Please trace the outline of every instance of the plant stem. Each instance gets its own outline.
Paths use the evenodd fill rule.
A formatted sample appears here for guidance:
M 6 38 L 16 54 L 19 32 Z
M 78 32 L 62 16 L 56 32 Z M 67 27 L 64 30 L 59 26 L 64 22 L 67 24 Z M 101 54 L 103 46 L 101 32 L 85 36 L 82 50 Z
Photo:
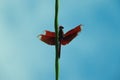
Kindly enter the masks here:
M 58 33 L 59 35 L 58 28 L 58 12 L 59 4 L 59 0 L 55 0 L 55 16 L 54 25 L 56 37 L 56 42 L 55 49 L 56 53 L 55 60 L 55 79 L 58 80 L 59 80 L 59 61 L 58 54 L 58 50 L 59 46 L 58 48 L 59 44 L 59 38 Z

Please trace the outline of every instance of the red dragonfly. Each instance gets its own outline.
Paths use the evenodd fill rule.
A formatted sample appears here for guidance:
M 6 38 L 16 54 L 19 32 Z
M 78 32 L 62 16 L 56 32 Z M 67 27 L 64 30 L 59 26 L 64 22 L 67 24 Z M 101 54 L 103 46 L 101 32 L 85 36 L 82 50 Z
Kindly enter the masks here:
M 81 24 L 76 27 L 70 30 L 64 34 L 63 29 L 65 28 L 62 26 L 59 27 L 59 41 L 58 44 L 59 42 L 58 51 L 59 49 L 58 54 L 59 54 L 58 57 L 60 58 L 61 45 L 65 45 L 71 42 L 78 34 L 81 30 L 81 26 L 83 26 Z M 55 39 L 55 32 L 53 32 L 46 30 L 45 32 L 47 33 L 43 34 L 40 34 L 40 40 L 44 42 L 49 45 L 55 45 L 56 44 Z

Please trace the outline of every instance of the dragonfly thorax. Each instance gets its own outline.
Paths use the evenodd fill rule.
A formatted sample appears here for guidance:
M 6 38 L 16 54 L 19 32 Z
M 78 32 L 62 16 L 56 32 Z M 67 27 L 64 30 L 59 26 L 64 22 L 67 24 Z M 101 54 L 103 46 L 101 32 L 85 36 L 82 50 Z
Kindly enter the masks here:
M 61 41 L 62 40 L 64 36 L 64 32 L 63 31 L 64 27 L 62 26 L 60 26 L 59 29 L 59 41 Z

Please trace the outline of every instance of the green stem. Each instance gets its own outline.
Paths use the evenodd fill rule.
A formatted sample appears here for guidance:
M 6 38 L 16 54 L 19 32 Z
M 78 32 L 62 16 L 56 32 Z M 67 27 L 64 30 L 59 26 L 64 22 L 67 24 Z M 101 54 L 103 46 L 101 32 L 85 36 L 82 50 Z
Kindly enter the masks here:
M 59 46 L 58 48 L 59 44 L 59 38 L 58 33 L 59 35 L 58 28 L 58 10 L 59 4 L 59 0 L 55 0 L 55 18 L 54 25 L 56 36 L 56 42 L 55 49 L 56 53 L 55 60 L 55 73 L 56 75 L 55 76 L 56 80 L 59 80 L 59 63 L 58 50 Z

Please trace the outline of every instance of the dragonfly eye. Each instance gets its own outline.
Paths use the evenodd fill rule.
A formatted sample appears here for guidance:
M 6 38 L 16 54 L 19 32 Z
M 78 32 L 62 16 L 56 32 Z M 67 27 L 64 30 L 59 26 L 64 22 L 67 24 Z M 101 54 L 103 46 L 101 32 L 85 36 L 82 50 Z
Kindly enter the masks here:
M 64 29 L 64 27 L 62 26 L 60 26 L 59 29 Z

